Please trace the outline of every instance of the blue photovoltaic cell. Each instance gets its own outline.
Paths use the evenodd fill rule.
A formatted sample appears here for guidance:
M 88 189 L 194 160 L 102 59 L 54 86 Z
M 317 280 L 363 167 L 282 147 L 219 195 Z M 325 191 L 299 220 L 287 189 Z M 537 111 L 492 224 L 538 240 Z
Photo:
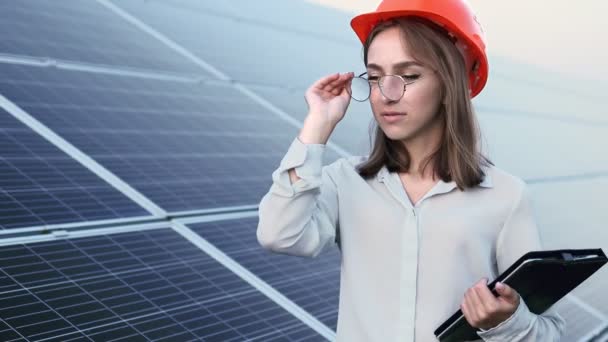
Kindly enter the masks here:
M 171 229 L 154 230 L 0 247 L 0 340 L 5 341 L 165 341 L 323 341 L 321 336 Z
M 227 14 L 225 10 L 211 11 L 201 9 L 206 5 L 195 5 L 180 1 L 157 1 L 121 0 L 117 5 L 128 11 L 228 76 L 243 83 L 306 88 L 319 77 L 333 73 L 364 70 L 361 44 L 349 27 L 350 16 L 344 13 L 336 12 L 335 20 L 341 22 L 340 37 L 335 37 L 337 32 L 324 23 L 324 32 L 317 32 L 309 27 L 317 20 L 326 19 L 302 5 L 294 4 L 299 1 L 281 1 L 282 5 L 274 6 L 270 3 L 258 5 L 259 1 L 253 3 L 244 1 L 232 2 L 240 14 L 234 16 Z M 263 8 L 267 8 L 264 19 L 260 19 Z M 302 24 L 308 20 L 308 27 Z M 259 13 L 254 19 L 253 13 Z M 166 20 L 167 16 L 174 20 Z
M 121 0 L 118 4 L 133 11 L 137 15 L 141 7 L 161 8 L 166 7 L 177 9 L 200 16 L 207 16 L 212 15 L 257 26 L 270 28 L 280 31 L 286 31 L 298 38 L 302 35 L 338 41 L 356 43 L 355 35 L 348 25 L 351 18 L 349 13 L 312 2 L 299 0 L 295 1 L 273 0 L 256 1 L 244 0 L 229 0 L 218 2 L 183 0 L 157 0 L 153 1 L 141 0 Z M 316 23 L 322 22 L 324 25 L 311 25 L 311 18 L 314 18 Z
M 297 304 L 305 309 L 330 328 L 336 330 L 339 298 L 340 274 L 340 255 L 337 247 L 330 252 L 325 253 L 315 258 L 308 258 L 272 253 L 261 248 L 256 238 L 257 217 L 243 219 L 193 224 L 188 225 L 192 230 L 211 243 Z
M 0 91 L 8 98 L 166 210 L 176 211 L 257 204 L 270 187 L 271 175 L 297 133 L 297 129 L 237 91 L 228 83 L 205 84 L 165 81 L 6 64 L 0 64 Z
M 0 229 L 106 219 L 148 215 L 148 213 L 117 190 L 87 169 L 5 111 L 0 108 Z
M 203 69 L 176 53 L 154 38 L 94 1 L 68 0 L 57 1 L 20 0 L 0 2 L 0 53 L 50 58 L 115 66 L 122 66 L 194 74 L 204 74 Z
M 338 124 L 332 133 L 329 142 L 336 144 L 347 152 L 352 155 L 367 155 L 371 146 L 370 141 L 370 125 L 374 119 L 369 102 L 359 102 L 352 100 L 344 117 Z M 255 92 L 285 112 L 302 121 L 304 121 L 307 114 L 307 105 L 304 99 L 304 94 L 307 89 L 288 90 L 277 87 L 262 87 L 250 86 L 251 90 Z

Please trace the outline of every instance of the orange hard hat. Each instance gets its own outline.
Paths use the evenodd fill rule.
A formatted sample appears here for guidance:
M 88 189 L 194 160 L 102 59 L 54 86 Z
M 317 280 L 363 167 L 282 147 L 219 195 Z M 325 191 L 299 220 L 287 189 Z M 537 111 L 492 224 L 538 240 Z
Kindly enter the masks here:
M 416 16 L 425 18 L 432 21 L 447 30 L 450 35 L 457 39 L 455 43 L 463 55 L 468 72 L 471 97 L 477 96 L 485 86 L 488 76 L 488 62 L 485 50 L 485 38 L 483 30 L 474 13 L 466 0 L 382 0 L 376 11 L 356 16 L 351 21 L 351 25 L 361 42 L 365 43 L 368 36 L 377 23 L 390 19 L 406 16 Z

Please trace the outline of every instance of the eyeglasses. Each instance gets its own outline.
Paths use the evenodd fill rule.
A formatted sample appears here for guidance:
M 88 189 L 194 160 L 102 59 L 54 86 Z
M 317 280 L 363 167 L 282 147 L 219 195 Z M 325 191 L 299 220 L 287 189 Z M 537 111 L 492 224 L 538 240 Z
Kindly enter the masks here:
M 420 78 L 420 75 L 384 75 L 379 77 L 375 76 L 368 77 L 364 77 L 367 73 L 366 71 L 360 75 L 352 79 L 349 94 L 355 100 L 361 102 L 368 100 L 370 96 L 372 87 L 378 85 L 380 90 L 384 97 L 392 101 L 397 101 L 402 98 L 406 89 L 406 86 L 413 83 Z

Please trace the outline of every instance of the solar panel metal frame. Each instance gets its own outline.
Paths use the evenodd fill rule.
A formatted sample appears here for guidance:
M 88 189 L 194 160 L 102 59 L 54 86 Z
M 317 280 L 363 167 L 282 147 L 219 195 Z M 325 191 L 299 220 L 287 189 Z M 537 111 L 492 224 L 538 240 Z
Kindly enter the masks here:
M 50 5 L 43 2 L 31 1 L 22 1 L 12 4 L 7 7 L 12 13 L 11 20 L 19 20 L 15 22 L 4 22 L 12 36 L 7 39 L 12 43 L 0 46 L 0 54 L 8 57 L 23 55 L 46 59 L 73 60 L 99 65 L 116 66 L 132 69 L 141 69 L 162 70 L 179 74 L 207 74 L 195 64 L 183 58 L 174 51 L 163 48 L 163 44 L 115 15 L 107 3 L 100 1 L 66 1 Z M 69 20 L 68 27 L 63 27 L 64 20 Z M 124 44 L 127 38 L 131 39 L 130 44 Z M 38 21 L 37 25 L 25 24 Z M 47 5 L 42 9 L 38 8 Z
M 267 307 L 269 303 L 273 307 L 275 312 L 279 307 L 279 306 L 261 293 L 253 288 L 242 279 L 235 274 L 224 268 L 215 260 L 207 255 L 195 245 L 191 243 L 191 241 L 180 232 L 168 227 L 166 222 L 131 227 L 127 227 L 90 231 L 73 232 L 70 238 L 66 239 L 57 239 L 51 236 L 42 237 L 41 236 L 37 242 L 41 242 L 42 246 L 33 241 L 27 241 L 27 245 L 20 245 L 24 247 L 29 246 L 32 248 L 45 248 L 45 251 L 52 254 L 45 254 L 54 257 L 50 259 L 46 257 L 42 259 L 50 266 L 50 269 L 65 270 L 55 274 L 56 279 L 64 279 L 61 283 L 67 284 L 70 286 L 76 285 L 80 290 L 76 289 L 76 292 L 81 293 L 76 295 L 81 296 L 90 296 L 89 293 L 94 293 L 86 290 L 81 294 L 83 288 L 80 286 L 92 286 L 98 290 L 93 291 L 98 294 L 104 292 L 108 292 L 109 297 L 107 297 L 107 301 L 114 303 L 112 307 L 118 308 L 124 305 L 124 300 L 117 301 L 113 299 L 116 294 L 112 294 L 109 288 L 103 287 L 99 289 L 100 284 L 94 285 L 98 280 L 110 277 L 117 277 L 116 280 L 121 279 L 122 282 L 126 281 L 127 277 L 132 277 L 128 274 L 134 275 L 139 272 L 143 272 L 145 274 L 152 272 L 157 273 L 161 264 L 164 265 L 168 259 L 166 255 L 161 257 L 157 252 L 163 249 L 158 246 L 149 246 L 148 243 L 144 244 L 143 242 L 134 241 L 128 234 L 145 235 L 149 233 L 152 234 L 168 234 L 175 237 L 183 246 L 179 248 L 175 248 L 174 255 L 183 255 L 186 257 L 184 253 L 191 253 L 184 250 L 184 246 L 190 246 L 190 250 L 197 253 L 200 252 L 200 257 L 193 259 L 178 259 L 180 264 L 184 263 L 184 260 L 191 260 L 191 262 L 196 263 L 198 259 L 204 256 L 206 263 L 210 261 L 218 265 L 213 268 L 222 269 L 222 273 L 217 276 L 224 274 L 231 277 L 231 279 L 240 279 L 237 281 L 241 283 L 240 288 L 244 286 L 251 288 L 243 293 L 244 294 L 255 294 L 259 298 L 265 297 L 265 302 L 264 306 Z M 287 322 L 284 318 L 278 321 L 276 319 L 272 321 L 272 325 L 266 324 L 265 332 L 261 335 L 260 329 L 256 329 L 252 330 L 243 328 L 249 324 L 244 321 L 240 323 L 239 319 L 234 320 L 235 324 L 244 324 L 243 327 L 242 331 L 247 332 L 252 335 L 238 335 L 240 336 L 237 340 L 241 341 L 243 337 L 248 337 L 256 340 L 262 336 L 265 336 L 263 340 L 275 340 L 270 337 L 276 337 L 283 336 L 283 341 L 286 337 L 282 333 L 289 334 L 290 328 L 295 336 L 300 336 L 301 339 L 300 332 L 304 330 L 309 332 L 307 336 L 310 337 L 313 330 L 308 327 L 302 322 L 287 312 L 283 312 L 280 317 L 290 317 Z M 75 278 L 71 277 L 68 273 L 63 273 L 67 270 L 75 268 L 73 267 L 82 268 L 85 264 L 72 262 L 74 256 L 74 253 L 70 252 L 65 247 L 58 249 L 56 247 L 49 249 L 44 246 L 49 246 L 49 248 L 57 244 L 68 243 L 72 245 L 80 243 L 81 248 L 84 253 L 82 256 L 86 256 L 86 258 L 92 262 L 88 263 L 92 265 L 99 263 L 101 267 L 103 265 L 102 269 L 89 271 L 89 275 L 83 278 L 82 277 L 82 271 L 77 271 Z M 167 295 L 162 295 L 162 293 L 155 294 L 157 291 L 153 288 L 148 290 L 143 291 L 147 293 L 151 293 L 151 297 L 147 297 L 147 301 L 154 300 L 160 300 L 159 305 L 155 304 L 152 306 L 162 310 L 160 312 L 152 307 L 152 311 L 145 309 L 141 312 L 146 314 L 142 317 L 150 317 L 157 316 L 161 312 L 161 316 L 171 311 L 171 310 L 176 311 L 182 310 L 175 306 L 175 301 L 172 300 L 168 302 L 162 298 Z M 178 277 L 176 278 L 165 278 L 168 279 L 174 279 L 175 281 L 171 280 L 169 283 L 182 289 L 185 294 L 200 292 L 197 287 L 191 288 L 186 286 L 187 282 L 176 282 L 178 278 L 182 279 L 185 275 L 191 278 L 198 274 L 204 275 L 206 271 L 209 276 L 212 275 L 211 271 L 206 268 L 201 269 L 197 272 L 204 272 L 202 273 L 195 273 L 192 275 L 187 275 L 190 273 L 175 272 L 178 264 L 173 266 L 166 264 L 168 265 L 163 266 L 167 275 L 171 275 L 171 277 Z M 97 246 L 91 244 L 98 238 L 108 239 L 119 245 L 124 251 L 122 254 L 123 256 L 136 258 L 142 262 L 144 267 L 139 269 L 132 269 L 126 266 L 130 264 L 134 265 L 133 267 L 139 267 L 136 262 L 135 264 L 130 262 L 126 263 L 120 259 L 116 259 L 114 256 L 110 257 L 112 255 L 122 255 L 120 254 L 116 254 L 114 249 L 106 249 L 108 248 L 101 249 Z M 28 288 L 27 293 L 33 294 L 38 293 L 35 297 L 38 301 L 42 299 L 37 296 L 56 292 L 60 294 L 65 292 L 65 290 L 60 290 L 63 285 L 59 286 L 54 290 L 54 285 L 51 285 L 43 281 L 44 282 L 30 283 L 33 284 L 39 284 L 34 286 L 28 285 L 25 286 Z M 60 338 L 63 341 L 66 337 L 81 333 L 83 330 L 95 332 L 96 330 L 95 325 L 87 325 L 90 319 L 84 319 L 81 323 L 77 323 L 76 326 L 77 330 L 72 330 L 64 332 L 64 334 L 68 334 Z M 0 283 L 4 283 L 4 290 L 2 291 L 5 295 L 8 293 L 10 297 L 5 297 L 4 301 L 9 300 L 13 301 L 17 300 L 16 294 L 15 290 L 24 292 L 14 285 L 7 285 L 6 280 L 5 280 Z M 137 316 L 128 316 L 130 311 L 128 310 L 121 314 L 117 314 L 124 322 L 133 322 L 127 326 L 137 323 Z M 238 292 L 234 292 L 234 288 L 233 290 L 228 290 L 226 300 L 235 300 L 242 297 Z M 190 298 L 196 301 L 186 306 L 192 306 L 199 307 L 202 309 L 211 307 L 211 304 L 206 306 L 198 299 L 192 297 Z M 13 241 L 9 243 L 5 241 L 0 241 L 0 250 L 4 247 L 9 247 L 20 246 L 19 241 Z M 15 313 L 14 310 L 4 306 L 4 310 L 0 310 L 3 317 L 2 322 L 11 322 L 11 319 L 6 319 L 7 310 L 12 310 L 11 312 Z M 243 302 L 233 308 L 241 311 L 248 306 L 258 302 L 258 300 L 255 302 L 251 302 L 251 304 L 244 304 L 247 302 Z M 47 306 L 49 305 L 53 306 L 56 300 L 51 296 L 43 301 Z M 81 316 L 83 311 L 79 310 L 75 311 L 71 309 L 72 313 L 68 316 L 73 317 Z M 66 310 L 71 306 L 75 308 L 83 306 L 81 302 L 75 303 L 60 310 Z M 211 336 L 203 335 L 199 335 L 195 338 L 205 338 L 211 341 L 215 339 Z M 118 321 L 110 321 L 103 323 L 107 326 L 117 325 Z M 3 275 L 6 275 L 5 271 L 14 268 L 5 266 L 2 270 Z M 54 341 L 59 339 L 53 338 L 53 334 L 43 335 Z M 250 314 L 246 317 L 249 322 L 254 315 L 250 310 Z M 15 255 L 11 252 L 11 258 L 13 262 L 19 259 L 15 259 Z M 211 299 L 211 303 L 216 300 L 210 298 L 208 293 L 203 295 Z M 137 279 L 133 278 L 134 283 L 129 283 L 134 285 L 137 284 Z M 122 239 L 122 242 L 115 242 L 116 237 L 117 238 Z M 41 270 L 39 267 L 39 272 L 49 268 L 44 266 Z M 148 326 L 153 330 L 159 328 L 155 326 Z M 297 324 L 299 328 L 293 329 L 293 324 Z M 28 268 L 29 272 L 33 269 L 31 264 Z M 314 340 L 319 340 L 319 335 L 313 335 L 316 336 Z M 167 239 L 163 238 L 163 244 L 167 243 Z M 53 324 L 54 329 L 58 327 L 58 324 Z M 137 290 L 129 292 L 134 294 L 138 292 Z M 28 319 L 32 318 L 31 313 L 28 314 Z M 53 291 L 46 290 L 44 289 L 53 288 Z M 182 324 L 188 323 L 183 321 L 178 321 Z M 133 304 L 129 304 L 128 308 L 133 307 Z M 107 308 L 116 313 L 115 309 Z M 226 337 L 222 337 L 220 340 L 224 341 Z M 29 256 L 26 260 L 33 260 Z M 222 276 L 216 279 L 221 279 L 226 276 Z M 64 314 L 59 315 L 65 319 Z M 129 252 L 130 256 L 124 253 L 125 252 Z M 94 299 L 91 303 L 92 304 L 96 303 Z M 159 256 L 154 256 L 155 252 Z M 150 264 L 144 260 L 149 260 Z M 18 271 L 14 276 L 18 276 Z M 96 279 L 94 283 L 90 281 Z M 162 304 L 163 300 L 167 303 Z M 34 254 L 38 256 L 43 254 Z M 6 277 L 2 277 L 2 279 L 7 279 Z M 189 261 L 185 264 L 189 265 Z M 119 275 L 123 273 L 123 277 Z M 58 300 L 62 300 L 60 296 Z M 64 329 L 68 329 L 67 325 Z M 152 254 L 145 254 L 150 252 Z M 147 287 L 143 287 L 142 290 L 146 288 Z M 95 294 L 93 297 L 97 298 Z M 242 298 L 245 300 L 246 296 Z M 214 335 L 218 338 L 220 336 Z M 54 259 L 56 261 L 50 261 Z M 6 260 L 2 263 L 6 263 Z M 132 291 L 135 288 L 131 288 Z M 136 338 L 139 335 L 135 335 Z M 136 245 L 137 247 L 133 249 Z M 238 326 L 233 328 L 238 328 Z M 180 338 L 179 340 L 184 340 Z M 232 320 L 233 318 L 228 319 Z
M 328 252 L 316 258 L 290 257 L 269 252 L 259 247 L 255 234 L 256 220 L 257 216 L 249 217 L 240 217 L 235 215 L 231 218 L 210 221 L 194 218 L 178 220 L 199 236 L 234 260 L 263 281 L 279 291 L 298 306 L 304 309 L 329 328 L 336 330 L 340 280 L 340 256 L 336 245 L 332 253 Z M 250 227 L 249 231 L 239 229 L 246 226 Z
M 39 231 L 50 225 L 76 223 L 89 224 L 96 221 L 119 220 L 136 220 L 148 216 L 146 210 L 137 203 L 128 198 L 124 193 L 96 176 L 90 169 L 74 160 L 55 145 L 45 139 L 2 107 L 2 99 L 0 94 L 0 119 L 9 126 L 0 129 L 1 135 L 9 140 L 3 147 L 18 145 L 22 154 L 1 156 L 0 160 L 8 172 L 2 179 L 7 182 L 20 180 L 18 184 L 10 184 L 0 187 L 1 193 L 11 198 L 11 203 L 24 208 L 21 215 L 11 218 L 6 211 L 2 216 L 2 226 L 6 226 L 0 232 L 0 238 L 4 234 L 13 234 L 26 231 Z M 40 202 L 37 208 L 32 201 Z M 111 196 L 121 202 L 112 201 Z M 71 196 L 79 196 L 72 200 Z M 29 205 L 22 201 L 28 200 Z

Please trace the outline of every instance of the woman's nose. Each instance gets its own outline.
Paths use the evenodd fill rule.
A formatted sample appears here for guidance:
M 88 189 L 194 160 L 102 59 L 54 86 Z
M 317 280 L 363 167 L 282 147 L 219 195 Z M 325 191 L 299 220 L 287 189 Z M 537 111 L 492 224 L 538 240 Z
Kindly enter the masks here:
M 382 93 L 377 85 L 375 86 L 371 86 L 370 95 L 370 100 L 376 101 L 380 101 L 384 103 L 389 102 L 391 101 Z
M 370 98 L 371 98 L 377 101 L 381 101 L 383 103 L 388 104 L 397 102 L 400 100 L 391 100 L 390 98 L 386 97 L 382 91 L 380 91 L 379 87 L 372 87 L 371 92 Z

